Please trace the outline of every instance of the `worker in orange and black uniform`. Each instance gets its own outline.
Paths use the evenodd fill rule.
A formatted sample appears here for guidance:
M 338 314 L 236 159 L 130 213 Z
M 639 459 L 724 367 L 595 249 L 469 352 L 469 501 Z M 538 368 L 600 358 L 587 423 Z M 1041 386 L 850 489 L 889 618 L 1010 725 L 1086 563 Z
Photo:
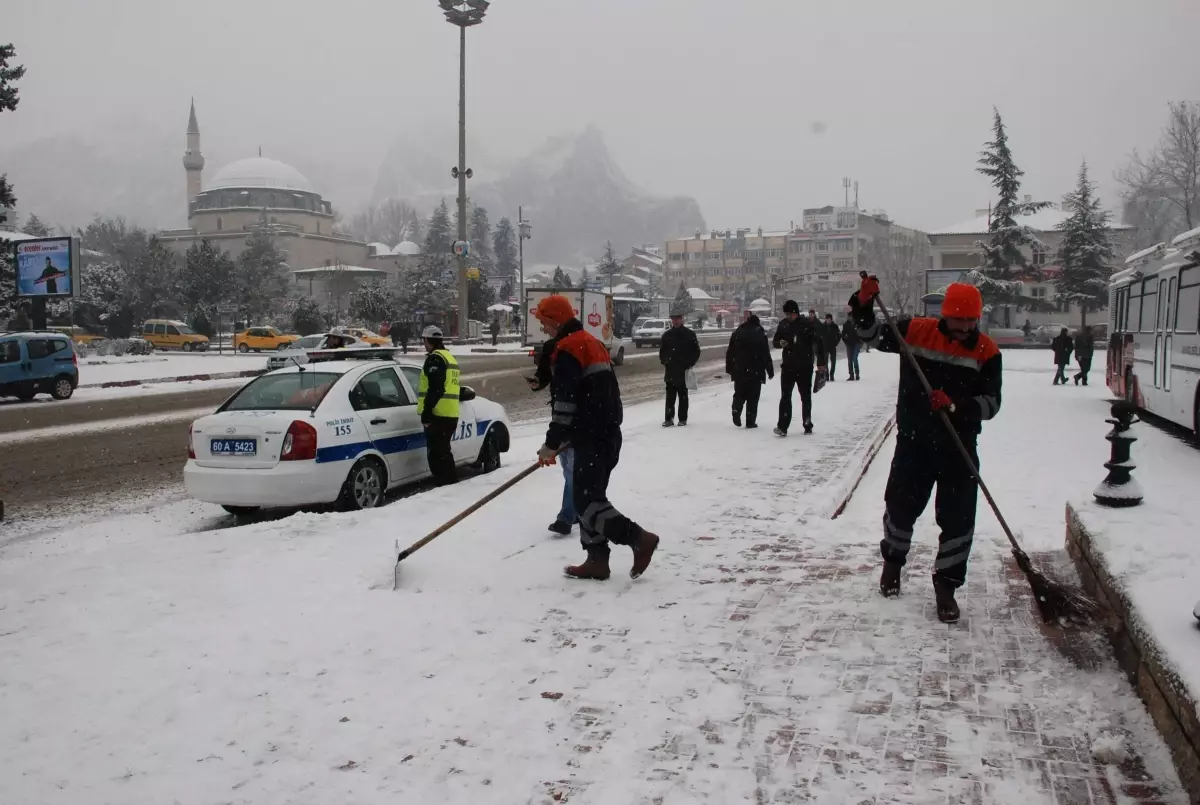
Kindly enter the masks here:
M 564 568 L 568 578 L 606 580 L 609 576 L 609 542 L 631 546 L 634 555 L 630 577 L 636 579 L 647 569 L 660 539 L 618 511 L 607 499 L 608 479 L 619 460 L 623 414 L 619 388 L 607 347 L 583 329 L 567 297 L 555 294 L 541 299 L 535 313 L 546 333 L 557 340 L 552 356 L 552 416 L 543 446 L 537 452 L 542 465 L 554 464 L 559 450 L 568 443 L 574 451 L 573 488 L 575 508 L 579 518 L 582 544 L 588 556 L 581 565 Z
M 928 395 L 915 370 L 906 360 L 901 360 L 896 419 L 898 439 L 885 494 L 884 537 L 880 545 L 884 562 L 879 591 L 886 597 L 899 596 L 901 571 L 910 548 L 914 524 L 924 510 L 936 483 L 935 518 L 941 531 L 933 575 L 938 618 L 944 622 L 957 622 L 960 614 L 954 591 L 963 585 L 974 534 L 978 484 L 937 412 L 943 410 L 978 468 L 977 440 L 983 421 L 992 419 L 1001 407 L 1002 356 L 995 343 L 978 329 L 983 305 L 978 288 L 955 282 L 946 289 L 940 319 L 924 317 L 899 320 L 896 326 L 934 391 Z M 878 279 L 864 276 L 860 289 L 849 301 L 860 338 L 886 352 L 902 351 L 892 331 L 875 319 L 874 300 L 879 292 Z

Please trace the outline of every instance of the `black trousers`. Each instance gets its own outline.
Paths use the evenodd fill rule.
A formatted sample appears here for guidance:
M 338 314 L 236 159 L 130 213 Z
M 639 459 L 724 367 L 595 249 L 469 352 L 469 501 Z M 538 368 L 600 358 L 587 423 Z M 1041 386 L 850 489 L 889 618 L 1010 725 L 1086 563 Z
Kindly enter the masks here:
M 1088 375 L 1090 371 L 1092 360 L 1092 356 L 1086 356 L 1078 358 L 1079 370 L 1075 377 L 1081 380 L 1083 385 L 1087 386 Z
M 835 378 L 835 369 L 837 361 L 837 346 L 836 345 L 826 350 L 828 365 L 828 380 L 832 382 Z
M 684 385 L 676 386 L 667 382 L 666 387 L 666 397 L 665 418 L 668 422 L 675 419 L 676 400 L 678 397 L 678 417 L 680 422 L 686 422 L 688 418 L 689 406 L 688 388 Z
M 641 527 L 617 510 L 608 500 L 607 488 L 612 471 L 618 463 L 622 440 L 620 432 L 616 431 L 606 439 L 578 439 L 574 442 L 573 493 L 575 508 L 579 518 L 582 547 L 590 554 L 606 559 L 610 552 L 609 543 L 632 545 L 639 541 L 642 531 Z
M 429 425 L 424 429 L 427 445 L 427 458 L 431 474 L 439 486 L 456 483 L 458 479 L 456 467 L 451 448 L 451 441 L 458 428 L 458 418 L 433 416 Z
M 935 517 L 941 531 L 933 575 L 935 581 L 957 588 L 965 582 L 967 564 L 973 541 L 978 491 L 977 483 L 954 445 L 943 439 L 936 443 L 899 436 L 885 493 L 884 537 L 881 543 L 881 553 L 884 560 L 904 565 L 910 548 L 914 524 L 923 512 L 936 484 Z M 974 440 L 963 439 L 964 443 L 977 467 L 979 462 Z
M 1054 384 L 1063 383 L 1063 384 L 1067 383 L 1066 369 L 1069 364 L 1064 363 L 1060 364 L 1057 364 L 1057 372 L 1054 379 Z
M 779 415 L 778 426 L 780 430 L 787 432 L 792 418 L 792 392 L 793 386 L 799 390 L 802 406 L 803 423 L 811 423 L 812 403 L 812 386 L 813 370 L 812 365 L 799 370 L 781 369 L 781 397 L 779 405 Z
M 762 384 L 757 380 L 735 380 L 732 409 L 734 416 L 740 416 L 745 406 L 745 425 L 756 424 L 757 416 Z
M 492 334 L 492 346 L 497 346 L 498 342 L 498 337 L 499 333 L 498 332 Z

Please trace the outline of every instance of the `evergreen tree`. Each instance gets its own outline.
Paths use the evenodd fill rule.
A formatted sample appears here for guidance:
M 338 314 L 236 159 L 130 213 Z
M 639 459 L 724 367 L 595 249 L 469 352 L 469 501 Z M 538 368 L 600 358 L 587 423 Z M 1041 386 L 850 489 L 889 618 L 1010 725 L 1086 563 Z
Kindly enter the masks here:
M 398 312 L 418 324 L 422 321 L 445 321 L 455 300 L 455 294 L 451 288 L 428 270 L 427 266 L 402 269 L 399 277 Z M 423 315 L 416 312 L 423 311 Z
M 0 45 L 0 112 L 15 110 L 20 100 L 15 83 L 26 73 L 23 65 L 9 66 L 9 62 L 16 54 L 15 48 L 10 44 Z M 6 174 L 0 174 L 0 224 L 7 223 L 7 210 L 15 206 L 17 200 L 6 178 Z M 4 297 L 0 297 L 0 304 L 3 304 Z
M 693 310 L 694 306 L 694 302 L 682 280 L 672 303 L 670 311 L 672 315 L 685 315 Z
M 276 247 L 265 212 L 247 241 L 244 249 L 237 259 L 233 279 L 232 298 L 249 322 L 260 323 L 287 298 L 289 284 L 286 269 L 286 255 Z
M 1033 213 L 1051 206 L 1049 202 L 1021 202 L 1019 192 L 1023 172 L 1015 164 L 1008 142 L 1008 137 L 998 110 L 994 110 L 993 140 L 988 142 L 978 161 L 977 171 L 988 177 L 1000 196 L 992 209 L 988 241 L 976 242 L 981 264 L 967 275 L 968 280 L 980 288 L 986 307 L 1004 306 L 1005 327 L 1011 326 L 1011 309 L 1032 306 L 1032 301 L 1021 296 L 1021 278 L 1039 278 L 1039 272 L 1030 268 L 1022 249 L 1040 247 L 1040 243 L 1029 228 L 1017 223 L 1016 218 Z
M 80 271 L 81 286 L 75 300 L 75 312 L 77 323 L 93 332 L 105 332 L 111 337 L 125 337 L 125 334 L 110 331 L 110 323 L 115 324 L 122 318 L 121 314 L 128 310 L 128 278 L 124 269 L 118 264 L 109 260 L 85 261 Z
M 432 214 L 425 232 L 425 239 L 422 252 L 426 255 L 452 255 L 452 248 L 456 237 L 451 228 L 451 223 L 448 208 L 444 198 Z
M 396 295 L 386 286 L 382 284 L 364 284 L 355 289 L 350 295 L 349 306 L 349 314 L 352 318 L 372 327 L 377 327 L 382 321 L 391 321 L 396 317 L 397 307 Z
M 50 228 L 43 223 L 36 215 L 31 213 L 22 228 L 22 233 L 38 237 L 48 237 L 51 233 Z
M 623 267 L 619 260 L 616 259 L 613 249 L 611 241 L 606 241 L 604 254 L 597 268 L 598 273 L 605 278 L 609 291 L 614 283 L 615 275 L 622 272 Z
M 1103 208 L 1095 193 L 1097 185 L 1089 180 L 1087 165 L 1086 160 L 1081 165 L 1076 189 L 1064 197 L 1065 206 L 1071 215 L 1058 227 L 1064 234 L 1057 256 L 1062 270 L 1056 285 L 1056 295 L 1068 303 L 1078 304 L 1081 309 L 1081 323 L 1086 326 L 1088 312 L 1094 312 L 1105 306 L 1108 300 L 1108 285 L 1115 253 L 1111 240 L 1109 225 L 1111 214 Z
M 557 288 L 570 288 L 571 286 L 569 277 L 562 270 L 561 266 L 557 266 L 554 272 L 552 282 L 553 286 Z
M 488 284 L 485 277 L 481 275 L 480 279 L 468 279 L 468 317 L 480 321 L 487 321 L 490 317 L 487 308 L 496 303 L 496 296 L 495 289 Z
M 504 217 L 499 221 L 492 239 L 492 253 L 496 276 L 506 278 L 515 283 L 519 268 L 517 234 L 508 218 Z
M 188 248 L 185 259 L 185 266 L 179 277 L 180 296 L 184 308 L 189 314 L 201 308 L 215 311 L 215 306 L 233 299 L 235 265 L 226 252 L 216 247 L 206 238 Z
M 468 236 L 471 246 L 471 261 L 473 265 L 479 268 L 486 278 L 495 275 L 495 262 L 493 250 L 493 235 L 486 208 L 475 206 L 469 223 Z
M 126 303 L 134 320 L 165 315 L 175 315 L 185 308 L 179 285 L 179 261 L 175 253 L 157 239 L 139 242 L 136 252 L 117 261 L 121 266 L 127 281 L 125 292 Z
M 507 302 L 512 298 L 514 291 L 513 285 L 511 279 L 505 279 L 502 283 L 498 296 L 501 301 Z
M 325 322 L 319 305 L 314 299 L 306 297 L 298 300 L 293 304 L 291 313 L 293 327 L 301 336 L 322 332 L 325 328 Z
M 0 327 L 4 327 L 16 314 L 18 300 L 16 296 L 15 269 L 15 255 L 7 242 L 0 242 Z
M 581 270 L 580 288 L 588 290 L 591 282 L 588 268 L 585 264 Z

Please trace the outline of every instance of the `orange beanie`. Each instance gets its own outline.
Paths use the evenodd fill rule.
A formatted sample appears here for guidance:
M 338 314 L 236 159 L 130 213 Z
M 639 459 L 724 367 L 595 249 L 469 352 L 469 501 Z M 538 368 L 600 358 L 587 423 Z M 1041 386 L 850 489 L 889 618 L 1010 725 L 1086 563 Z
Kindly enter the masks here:
M 982 319 L 983 305 L 981 294 L 977 287 L 963 283 L 952 283 L 947 287 L 942 305 L 941 313 L 943 317 L 951 318 Z
M 535 315 L 540 319 L 547 320 L 561 326 L 576 316 L 569 299 L 561 295 L 554 294 L 544 298 L 538 303 Z

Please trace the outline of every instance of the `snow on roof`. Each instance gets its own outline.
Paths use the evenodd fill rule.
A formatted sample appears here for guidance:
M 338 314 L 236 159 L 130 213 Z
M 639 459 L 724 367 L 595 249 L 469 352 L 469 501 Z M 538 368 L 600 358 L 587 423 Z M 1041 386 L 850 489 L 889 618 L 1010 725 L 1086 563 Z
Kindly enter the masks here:
M 391 247 L 385 243 L 377 242 L 372 242 L 368 244 L 368 246 L 376 256 L 388 255 L 393 253 Z
M 767 300 L 763 298 L 757 298 L 751 302 L 750 307 L 752 309 L 761 309 L 763 308 L 770 309 L 772 304 Z
M 706 291 L 700 288 L 688 288 L 687 291 L 690 296 L 693 300 L 711 300 L 717 298 L 712 296 Z
M 344 265 L 335 265 L 331 266 L 322 266 L 304 269 L 291 270 L 292 275 L 313 276 L 331 274 L 340 274 L 344 273 L 355 274 L 386 275 L 387 270 L 356 266 Z
M 280 161 L 263 157 L 252 157 L 230 163 L 216 172 L 207 184 L 206 190 L 226 188 L 262 188 L 296 190 L 306 192 L 314 192 L 307 178 L 295 168 Z
M 1063 210 L 1057 205 L 1029 215 L 1016 216 L 1015 220 L 1020 225 L 1027 226 L 1036 231 L 1051 231 L 1057 229 L 1060 224 L 1069 217 L 1069 213 Z M 929 232 L 934 235 L 973 234 L 986 234 L 989 230 L 989 222 L 987 214 L 956 224 Z
M 0 240 L 3 240 L 12 242 L 26 240 L 35 239 L 40 236 L 30 235 L 20 232 L 8 230 L 0 230 Z
M 1184 242 L 1193 239 L 1200 238 L 1200 227 L 1184 232 L 1172 239 L 1171 243 L 1173 246 L 1180 247 L 1186 243 Z
M 393 253 L 399 255 L 408 256 L 419 255 L 421 252 L 419 245 L 409 240 L 406 240 L 394 246 Z

